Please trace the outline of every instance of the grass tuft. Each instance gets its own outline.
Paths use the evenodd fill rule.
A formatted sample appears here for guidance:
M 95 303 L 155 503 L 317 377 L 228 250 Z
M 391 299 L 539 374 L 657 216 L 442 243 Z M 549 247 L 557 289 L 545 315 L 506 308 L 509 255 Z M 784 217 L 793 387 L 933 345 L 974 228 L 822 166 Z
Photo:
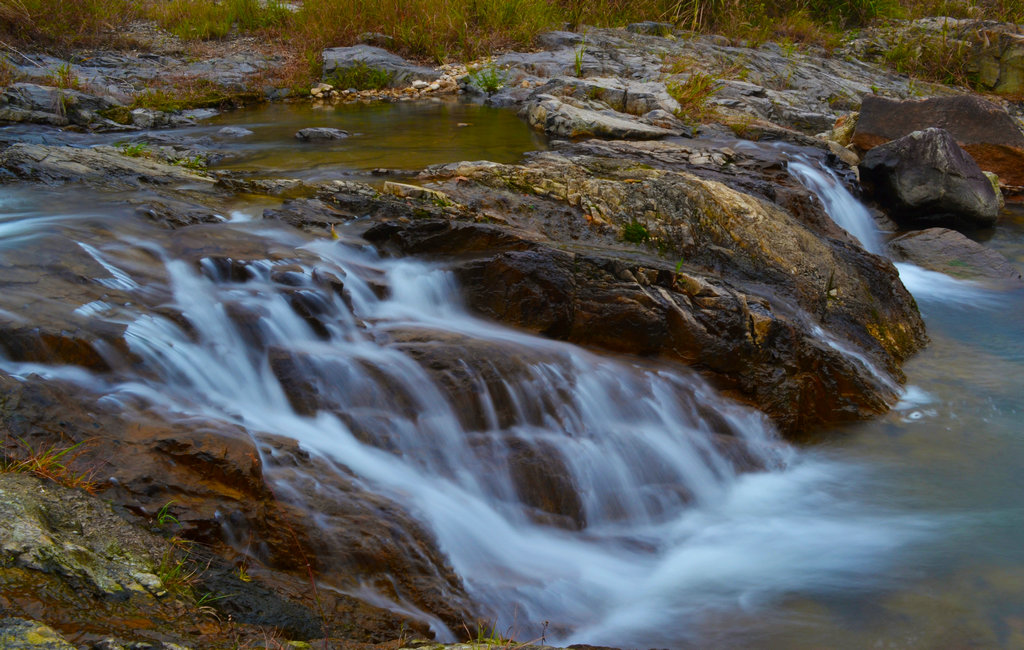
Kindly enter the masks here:
M 700 122 L 708 118 L 712 112 L 708 107 L 708 101 L 720 85 L 718 77 L 698 71 L 693 71 L 685 81 L 669 81 L 666 85 L 669 95 L 679 103 L 680 108 L 677 112 L 677 116 L 684 120 Z
M 25 440 L 18 438 L 19 446 L 12 452 L 4 451 L 0 461 L 0 473 L 11 473 L 32 474 L 70 488 L 81 489 L 93 494 L 97 487 L 94 479 L 95 469 L 79 471 L 69 467 L 83 452 L 86 441 L 67 446 L 52 445 L 48 447 L 34 448 Z

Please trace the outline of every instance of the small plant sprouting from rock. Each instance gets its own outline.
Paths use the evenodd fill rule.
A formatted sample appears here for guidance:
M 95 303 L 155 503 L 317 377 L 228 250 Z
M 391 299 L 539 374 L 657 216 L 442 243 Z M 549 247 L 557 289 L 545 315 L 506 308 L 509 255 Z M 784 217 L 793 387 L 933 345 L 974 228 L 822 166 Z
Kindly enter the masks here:
M 710 112 L 707 105 L 710 98 L 719 88 L 720 83 L 717 77 L 694 70 L 686 80 L 679 82 L 671 81 L 666 84 L 668 93 L 681 105 L 676 115 L 682 119 L 701 121 L 709 116 Z
M 586 39 L 586 35 L 584 34 L 581 39 L 580 44 L 576 47 L 574 57 L 574 73 L 577 78 L 583 78 L 583 68 L 584 58 L 587 48 Z
M 44 448 L 34 448 L 25 440 L 17 438 L 21 450 L 11 453 L 4 450 L 0 456 L 0 473 L 14 473 L 31 474 L 54 482 L 66 487 L 81 489 L 91 493 L 95 492 L 97 486 L 94 480 L 95 468 L 84 471 L 77 471 L 70 468 L 69 464 L 81 455 L 86 440 L 69 446 L 52 445 Z
M 63 89 L 81 90 L 81 81 L 68 62 L 59 66 L 45 78 L 46 82 L 55 87 Z
M 507 79 L 507 73 L 493 64 L 490 63 L 471 69 L 468 74 L 470 81 L 473 85 L 489 95 L 495 93 L 505 86 Z
M 130 157 L 144 157 L 150 155 L 149 146 L 145 143 L 122 143 L 120 146 L 120 150 L 123 155 Z
M 154 518 L 158 525 L 163 526 L 172 523 L 176 525 L 180 524 L 179 520 L 170 512 L 170 508 L 174 501 L 173 499 L 162 506 L 158 511 Z
M 207 168 L 207 163 L 205 159 L 202 155 L 197 154 L 193 156 L 178 158 L 173 164 L 195 171 L 205 171 Z
M 627 224 L 623 229 L 622 237 L 625 241 L 636 244 L 645 243 L 650 239 L 650 234 L 647 228 L 641 223 L 635 220 Z

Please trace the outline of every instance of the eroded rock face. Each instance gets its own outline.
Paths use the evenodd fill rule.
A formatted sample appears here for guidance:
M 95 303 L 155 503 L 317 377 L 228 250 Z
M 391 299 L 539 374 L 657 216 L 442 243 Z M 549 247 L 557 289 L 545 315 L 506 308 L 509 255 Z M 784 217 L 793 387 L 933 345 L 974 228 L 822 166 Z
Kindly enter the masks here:
M 929 128 L 877 147 L 868 152 L 859 166 L 862 184 L 869 195 L 873 197 L 897 223 L 912 229 L 943 224 L 962 229 L 987 228 L 995 224 L 999 211 L 999 201 L 991 183 L 971 157 L 959 147 L 951 135 L 943 129 Z
M 908 261 L 928 269 L 964 279 L 1020 281 L 1021 271 L 1001 254 L 974 241 L 959 232 L 942 228 L 930 228 L 908 233 L 888 242 L 887 248 L 895 260 Z
M 1024 134 L 1014 119 L 1001 107 L 975 95 L 966 95 L 899 101 L 875 95 L 866 95 L 863 99 L 859 118 L 851 141 L 858 149 L 865 151 L 917 131 L 933 127 L 944 129 L 968 152 L 982 170 L 994 172 L 1004 185 L 1017 186 L 1024 185 Z
M 769 202 L 686 172 L 652 168 L 651 161 L 670 168 L 668 151 L 652 157 L 648 145 L 613 143 L 619 158 L 591 155 L 591 142 L 546 154 L 523 166 L 460 164 L 437 170 L 440 189 L 464 206 L 504 225 L 430 221 L 384 224 L 365 233 L 376 244 L 408 253 L 462 257 L 455 268 L 470 307 L 483 314 L 548 336 L 615 351 L 681 360 L 701 369 L 719 385 L 770 413 L 786 430 L 793 431 L 884 410 L 889 389 L 870 387 L 875 381 L 821 338 L 822 326 L 870 352 L 882 367 L 893 369 L 924 342 L 923 326 L 912 299 L 898 282 L 892 265 L 854 245 L 820 237 L 812 217 L 805 225 Z M 638 246 L 621 241 L 626 227 L 643 228 Z M 451 242 L 476 242 L 464 248 L 451 246 Z

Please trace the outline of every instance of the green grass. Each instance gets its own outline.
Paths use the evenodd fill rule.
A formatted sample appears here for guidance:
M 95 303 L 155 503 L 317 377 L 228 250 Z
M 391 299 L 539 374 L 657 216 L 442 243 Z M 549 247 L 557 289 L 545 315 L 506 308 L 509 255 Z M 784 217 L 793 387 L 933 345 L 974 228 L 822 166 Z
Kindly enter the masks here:
M 140 0 L 0 0 L 0 38 L 9 44 L 64 50 L 74 47 L 87 47 L 120 41 L 119 37 L 113 30 L 139 15 Z
M 676 115 L 685 121 L 699 122 L 708 118 L 711 112 L 708 108 L 708 100 L 719 87 L 718 77 L 694 70 L 688 78 L 682 81 L 667 81 L 666 86 L 669 95 L 679 103 L 680 107 Z
M 325 81 L 336 88 L 343 89 L 370 90 L 378 90 L 388 87 L 392 81 L 394 76 L 392 72 L 371 67 L 359 61 L 356 65 L 334 71 Z
M 278 0 L 267 0 L 264 4 L 257 0 L 223 0 L 217 3 L 206 0 L 172 0 L 165 3 L 152 5 L 147 13 L 165 29 L 185 40 L 202 40 L 221 39 L 227 36 L 236 28 L 242 31 L 253 31 L 286 26 L 291 17 L 291 12 Z
M 19 437 L 16 449 L 10 451 L 4 450 L 0 456 L 0 473 L 12 473 L 31 474 L 54 482 L 67 487 L 81 489 L 91 493 L 97 489 L 94 479 L 95 468 L 82 471 L 72 469 L 71 464 L 82 454 L 84 441 L 69 446 L 51 445 L 47 447 L 34 447 Z
M 650 234 L 646 226 L 637 221 L 633 221 L 623 227 L 622 238 L 628 242 L 638 244 L 646 242 L 650 239 Z
M 507 73 L 493 64 L 487 64 L 469 70 L 468 75 L 472 84 L 481 90 L 491 95 L 504 87 L 507 81 Z

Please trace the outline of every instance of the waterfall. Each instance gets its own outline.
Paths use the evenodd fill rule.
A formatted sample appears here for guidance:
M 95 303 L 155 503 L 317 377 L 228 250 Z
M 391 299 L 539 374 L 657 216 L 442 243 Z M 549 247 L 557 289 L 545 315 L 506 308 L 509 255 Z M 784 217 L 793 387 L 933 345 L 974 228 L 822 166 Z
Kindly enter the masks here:
M 383 259 L 354 240 L 326 241 L 252 222 L 177 231 L 174 240 L 150 230 L 76 239 L 73 249 L 103 272 L 94 286 L 117 289 L 134 299 L 124 305 L 98 299 L 78 307 L 76 315 L 127 324 L 125 339 L 138 363 L 112 364 L 119 372 L 100 375 L 76 369 L 0 361 L 5 371 L 23 376 L 30 372 L 77 382 L 115 401 L 143 400 L 168 412 L 242 425 L 262 449 L 265 474 L 278 494 L 299 495 L 294 466 L 283 467 L 269 438 L 283 436 L 400 506 L 431 532 L 474 601 L 498 629 L 530 640 L 547 629 L 548 641 L 677 647 L 698 635 L 707 617 L 763 607 L 793 593 L 847 592 L 884 582 L 885 567 L 927 529 L 927 522 L 849 498 L 849 485 L 871 485 L 867 469 L 783 444 L 763 415 L 727 400 L 686 368 L 600 355 L 480 320 L 463 309 L 452 274 L 434 263 Z M 253 249 L 295 250 L 261 259 L 212 255 L 189 261 L 174 251 L 198 249 L 218 227 L 257 241 Z M 443 638 L 449 634 L 428 612 L 419 612 Z M 409 604 L 387 601 L 398 611 L 417 613 Z
M 831 169 L 815 163 L 804 154 L 793 154 L 788 163 L 789 170 L 802 184 L 818 196 L 832 220 L 856 239 L 868 252 L 882 254 L 882 240 L 877 228 L 867 209 L 845 189 L 841 181 Z
M 791 173 L 821 200 L 826 212 L 833 221 L 853 236 L 869 252 L 880 255 L 885 255 L 881 234 L 866 207 L 847 190 L 833 171 L 826 166 L 816 163 L 804 154 L 791 154 L 788 166 Z M 907 263 L 895 263 L 896 268 L 904 285 L 918 301 L 940 302 L 965 307 L 978 304 L 982 302 L 991 303 L 995 298 L 976 282 L 956 278 Z

